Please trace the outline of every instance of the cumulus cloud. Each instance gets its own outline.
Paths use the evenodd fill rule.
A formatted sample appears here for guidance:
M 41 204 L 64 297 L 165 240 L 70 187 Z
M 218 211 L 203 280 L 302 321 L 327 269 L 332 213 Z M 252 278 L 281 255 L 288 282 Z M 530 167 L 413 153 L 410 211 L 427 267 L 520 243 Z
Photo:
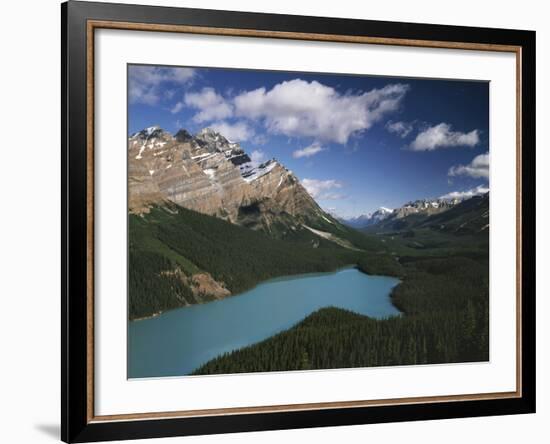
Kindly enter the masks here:
M 451 125 L 446 123 L 442 123 L 430 127 L 419 133 L 409 147 L 415 151 L 429 151 L 441 148 L 447 147 L 466 146 L 471 147 L 476 146 L 479 142 L 479 131 L 476 129 L 466 133 L 457 131 L 453 131 Z
M 250 154 L 250 159 L 251 159 L 250 163 L 252 167 L 256 167 L 263 163 L 267 160 L 267 156 L 266 153 L 261 150 L 253 150 Z
M 479 185 L 476 187 L 468 190 L 462 191 L 454 191 L 446 194 L 440 197 L 442 199 L 466 199 L 478 195 L 486 194 L 489 190 L 489 187 L 484 185 Z
M 311 196 L 315 199 L 319 199 L 332 200 L 341 199 L 346 196 L 333 190 L 342 188 L 343 184 L 335 179 L 324 180 L 310 179 L 304 178 L 301 182 L 304 187 Z
M 452 166 L 449 170 L 448 175 L 453 176 L 466 175 L 475 178 L 489 178 L 489 152 L 476 156 L 471 162 L 470 164 L 464 165 L 458 165 Z
M 346 199 L 347 195 L 343 193 L 335 192 L 326 192 L 328 193 L 323 193 L 319 198 L 319 199 L 326 200 L 339 200 Z
M 183 102 L 178 102 L 171 111 L 175 113 L 180 111 L 184 105 L 197 109 L 199 112 L 193 116 L 193 120 L 198 123 L 215 120 L 224 119 L 230 117 L 233 113 L 232 106 L 226 101 L 224 97 L 219 94 L 211 87 L 206 87 L 198 92 L 191 92 L 185 94 Z
M 391 84 L 381 88 L 362 93 L 340 94 L 333 88 L 314 81 L 309 82 L 299 79 L 278 83 L 271 89 L 261 88 L 241 93 L 234 98 L 235 111 L 237 115 L 254 120 L 259 120 L 263 122 L 268 132 L 293 137 L 314 137 L 321 141 L 345 144 L 354 132 L 366 130 L 388 113 L 397 110 L 410 86 L 403 84 Z
M 398 135 L 402 138 L 406 138 L 413 130 L 413 126 L 411 123 L 400 121 L 394 122 L 390 120 L 386 123 L 385 127 L 388 132 Z
M 175 68 L 148 66 L 130 66 L 128 73 L 128 89 L 129 101 L 132 103 L 142 103 L 150 105 L 155 105 L 160 101 L 162 94 L 161 89 L 161 85 L 165 83 L 179 84 L 179 85 L 187 83 L 195 76 L 195 70 L 188 68 Z
M 219 121 L 221 122 L 216 122 L 210 125 L 210 127 L 221 134 L 229 140 L 233 142 L 240 142 L 249 140 L 253 138 L 255 134 L 254 130 L 247 125 L 246 122 L 237 122 L 233 124 L 223 121 Z
M 313 142 L 312 144 L 302 149 L 297 150 L 292 153 L 293 157 L 296 158 L 310 157 L 315 155 L 325 150 L 319 142 Z
M 251 140 L 254 144 L 259 145 L 264 145 L 269 141 L 267 136 L 264 134 L 256 134 Z
M 179 101 L 181 102 L 178 102 L 172 107 L 170 111 L 174 114 L 178 113 L 183 109 L 185 105 L 183 101 Z
M 258 164 L 263 162 L 266 160 L 266 156 L 264 152 L 260 150 L 253 150 L 250 156 L 251 160 L 251 161 Z

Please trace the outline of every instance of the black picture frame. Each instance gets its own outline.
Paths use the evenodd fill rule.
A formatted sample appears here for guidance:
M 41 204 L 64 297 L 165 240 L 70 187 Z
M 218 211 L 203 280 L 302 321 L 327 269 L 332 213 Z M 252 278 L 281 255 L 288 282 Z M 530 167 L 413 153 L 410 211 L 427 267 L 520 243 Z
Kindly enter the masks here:
M 64 442 L 83 442 L 300 428 L 514 414 L 535 412 L 535 102 L 535 32 L 527 31 L 313 17 L 101 3 L 70 1 L 61 5 L 62 40 L 62 97 L 62 163 L 61 167 L 62 199 L 62 291 L 61 336 L 62 342 L 61 437 Z M 90 20 L 251 30 L 341 36 L 367 36 L 373 38 L 472 43 L 490 45 L 512 45 L 521 48 L 521 125 L 519 129 L 521 144 L 521 192 L 518 198 L 521 210 L 521 329 L 519 333 L 521 340 L 521 395 L 513 398 L 487 399 L 320 409 L 316 410 L 242 413 L 223 415 L 108 421 L 95 421 L 90 416 L 89 382 L 90 368 L 88 357 L 88 344 L 92 333 L 87 296 L 89 289 L 89 192 L 87 147 L 89 142 L 87 96 L 87 24 Z

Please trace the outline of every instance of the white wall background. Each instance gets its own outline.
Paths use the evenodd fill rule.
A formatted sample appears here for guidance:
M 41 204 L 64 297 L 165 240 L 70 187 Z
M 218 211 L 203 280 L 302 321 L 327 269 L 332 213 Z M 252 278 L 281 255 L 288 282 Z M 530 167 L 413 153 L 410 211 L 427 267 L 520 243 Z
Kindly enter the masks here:
M 0 89 L 0 288 L 0 441 L 7 443 L 33 443 L 56 442 L 59 433 L 60 313 L 60 228 L 60 67 L 60 16 L 58 0 L 28 0 L 24 2 L 4 2 L 2 10 Z M 550 189 L 550 176 L 544 171 L 550 162 L 546 124 L 549 117 L 549 87 L 550 31 L 545 3 L 535 0 L 488 2 L 465 0 L 452 4 L 435 0 L 396 0 L 388 2 L 270 0 L 262 2 L 251 0 L 122 1 L 118 2 L 295 14 L 525 29 L 537 30 L 537 200 L 538 206 L 537 229 L 538 377 L 538 413 L 534 415 L 345 427 L 168 439 L 154 442 L 209 443 L 272 443 L 301 441 L 361 443 L 368 442 L 441 444 L 488 441 L 503 443 L 525 441 L 535 443 L 547 442 L 549 434 L 547 424 L 550 419 L 550 384 L 546 376 L 550 370 L 549 324 L 543 322 L 543 313 L 550 309 L 548 299 L 550 284 L 542 280 L 550 264 L 543 251 L 550 249 L 549 232 L 544 226 L 550 216 L 544 191 Z

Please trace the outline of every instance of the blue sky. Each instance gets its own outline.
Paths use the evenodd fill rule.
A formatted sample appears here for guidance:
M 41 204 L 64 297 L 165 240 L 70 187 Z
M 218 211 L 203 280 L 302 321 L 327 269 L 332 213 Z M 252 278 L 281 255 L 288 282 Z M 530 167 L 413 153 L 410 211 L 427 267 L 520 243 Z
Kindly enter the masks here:
M 489 169 L 489 84 L 484 82 L 440 80 L 292 72 L 128 65 L 128 134 L 156 124 L 173 133 L 183 127 L 193 134 L 205 127 L 212 127 L 233 141 L 237 141 L 257 161 L 275 158 L 294 172 L 322 207 L 341 216 L 349 217 L 373 211 L 382 206 L 392 208 L 398 207 L 413 199 L 468 196 L 488 191 Z

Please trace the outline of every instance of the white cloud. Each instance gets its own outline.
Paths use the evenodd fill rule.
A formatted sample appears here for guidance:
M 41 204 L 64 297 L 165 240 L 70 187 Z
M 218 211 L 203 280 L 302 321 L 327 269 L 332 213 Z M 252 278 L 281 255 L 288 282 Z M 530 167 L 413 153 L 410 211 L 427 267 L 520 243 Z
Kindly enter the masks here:
M 395 134 L 403 138 L 407 137 L 411 133 L 413 129 L 413 125 L 410 123 L 401 121 L 395 122 L 390 120 L 386 123 L 385 127 L 388 132 Z
M 413 142 L 411 143 L 410 148 L 415 151 L 429 151 L 445 147 L 467 146 L 471 147 L 476 146 L 479 142 L 479 131 L 476 129 L 468 133 L 464 133 L 457 131 L 453 131 L 451 125 L 446 123 L 441 123 L 439 124 L 428 128 L 418 134 Z
M 347 195 L 343 193 L 333 192 L 326 192 L 328 193 L 324 193 L 319 196 L 319 199 L 326 200 L 337 200 L 346 199 Z
M 467 165 L 458 165 L 452 166 L 449 170 L 448 175 L 451 176 L 466 175 L 475 178 L 489 178 L 489 152 L 477 156 Z
M 233 142 L 240 142 L 249 140 L 254 137 L 255 133 L 253 129 L 248 126 L 245 122 L 237 122 L 233 124 L 223 121 L 222 121 L 211 124 L 210 127 L 221 134 L 229 140 Z
M 242 93 L 234 98 L 235 111 L 237 115 L 256 120 L 262 120 L 269 133 L 294 137 L 309 136 L 325 142 L 330 141 L 345 144 L 354 132 L 368 129 L 388 113 L 397 109 L 410 86 L 403 84 L 393 84 L 364 93 L 350 94 L 340 94 L 333 88 L 315 81 L 309 82 L 299 79 L 278 83 L 269 92 L 264 87 Z
M 265 145 L 268 141 L 268 137 L 264 134 L 256 134 L 251 140 L 254 144 L 259 145 Z
M 313 142 L 312 144 L 302 149 L 297 150 L 292 153 L 293 157 L 295 158 L 310 157 L 315 155 L 325 150 L 319 142 Z
M 185 104 L 190 107 L 198 109 L 200 111 L 192 118 L 195 122 L 200 123 L 208 121 L 223 119 L 230 117 L 233 113 L 232 107 L 220 94 L 216 93 L 214 89 L 210 87 L 205 87 L 200 92 L 186 93 L 183 102 L 178 102 L 172 110 L 172 112 L 179 112 Z
M 250 156 L 252 167 L 256 167 L 266 161 L 267 158 L 266 153 L 260 150 L 253 150 L 250 155 Z
M 170 111 L 174 114 L 178 113 L 183 109 L 185 105 L 184 102 L 180 101 L 181 102 L 178 102 L 172 107 Z
M 250 157 L 252 162 L 258 163 L 262 163 L 266 158 L 266 156 L 264 152 L 260 150 L 253 150 Z
M 462 191 L 454 191 L 446 194 L 440 197 L 442 199 L 464 199 L 472 197 L 478 195 L 485 194 L 489 191 L 489 187 L 484 185 L 479 185 L 476 187 L 468 190 Z
M 343 186 L 341 182 L 332 179 L 326 180 L 309 179 L 305 178 L 301 182 L 304 187 L 311 196 L 315 199 L 340 199 L 346 196 L 341 194 L 333 191 L 336 189 L 340 189 Z
M 158 103 L 162 95 L 160 86 L 164 83 L 183 84 L 188 83 L 195 75 L 195 71 L 190 68 L 173 68 L 149 66 L 130 66 L 128 73 L 128 89 L 129 101 L 132 103 L 142 103 L 150 105 L 154 105 Z

